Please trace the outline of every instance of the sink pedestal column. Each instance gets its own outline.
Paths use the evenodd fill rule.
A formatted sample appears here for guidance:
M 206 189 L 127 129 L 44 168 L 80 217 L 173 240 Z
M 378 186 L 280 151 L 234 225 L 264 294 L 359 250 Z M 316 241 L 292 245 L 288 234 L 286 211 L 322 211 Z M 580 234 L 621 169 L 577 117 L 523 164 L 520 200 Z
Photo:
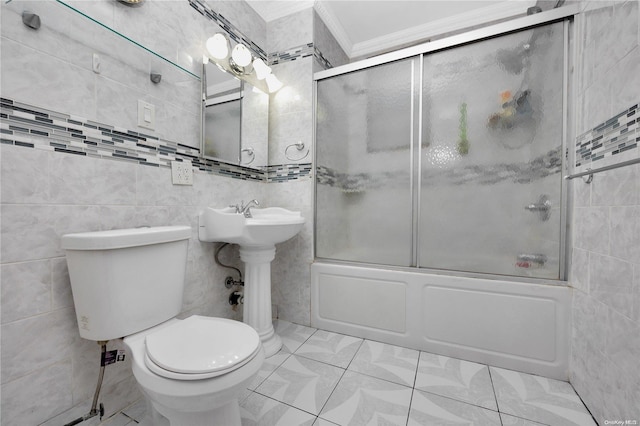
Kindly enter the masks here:
M 267 357 L 271 356 L 278 352 L 283 344 L 281 340 L 274 330 L 272 320 L 271 291 L 271 280 L 270 265 L 275 256 L 275 246 L 240 246 L 240 257 L 245 264 L 243 321 L 254 328 L 258 332 Z

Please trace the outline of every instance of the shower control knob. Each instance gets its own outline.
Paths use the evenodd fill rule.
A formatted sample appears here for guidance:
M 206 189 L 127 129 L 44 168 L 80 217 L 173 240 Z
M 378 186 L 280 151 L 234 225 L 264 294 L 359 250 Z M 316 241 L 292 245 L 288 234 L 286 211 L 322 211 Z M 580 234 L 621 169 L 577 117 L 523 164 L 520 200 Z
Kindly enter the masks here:
M 547 221 L 550 216 L 551 203 L 546 195 L 541 195 L 536 203 L 525 206 L 525 209 L 532 212 L 537 212 L 539 217 L 541 221 Z

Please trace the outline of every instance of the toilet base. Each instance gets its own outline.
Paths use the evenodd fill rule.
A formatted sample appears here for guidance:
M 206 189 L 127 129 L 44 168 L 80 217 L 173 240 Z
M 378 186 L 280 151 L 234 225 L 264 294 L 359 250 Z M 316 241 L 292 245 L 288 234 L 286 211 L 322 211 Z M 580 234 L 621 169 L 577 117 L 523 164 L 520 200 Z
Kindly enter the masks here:
M 141 426 L 216 426 L 220 425 L 231 426 L 241 426 L 241 418 L 240 414 L 239 403 L 237 399 L 230 401 L 226 404 L 213 410 L 201 412 L 179 412 L 167 410 L 166 407 L 154 407 L 152 402 L 147 399 L 147 414 L 139 424 Z

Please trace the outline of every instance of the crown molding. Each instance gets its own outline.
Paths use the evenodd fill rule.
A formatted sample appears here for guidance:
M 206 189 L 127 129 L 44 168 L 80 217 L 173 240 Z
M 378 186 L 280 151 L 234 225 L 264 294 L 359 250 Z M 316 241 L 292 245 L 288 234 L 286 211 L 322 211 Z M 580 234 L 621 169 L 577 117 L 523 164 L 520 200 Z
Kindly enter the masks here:
M 385 51 L 428 39 L 436 36 L 501 20 L 525 15 L 528 7 L 535 5 L 536 0 L 508 0 L 501 3 L 474 10 L 448 18 L 438 20 L 372 39 L 354 44 L 350 39 L 330 8 L 325 6 L 326 0 L 318 0 L 315 4 L 315 9 L 347 55 L 351 59 L 375 55 Z
M 332 10 L 325 5 L 328 0 L 316 0 L 314 6 L 315 11 L 321 18 L 335 39 L 348 57 L 351 58 L 354 44 L 337 18 Z
M 247 2 L 250 7 L 255 11 L 267 22 L 275 20 L 288 15 L 296 13 L 314 6 L 314 0 L 298 0 L 294 1 L 278 0 L 248 0 Z

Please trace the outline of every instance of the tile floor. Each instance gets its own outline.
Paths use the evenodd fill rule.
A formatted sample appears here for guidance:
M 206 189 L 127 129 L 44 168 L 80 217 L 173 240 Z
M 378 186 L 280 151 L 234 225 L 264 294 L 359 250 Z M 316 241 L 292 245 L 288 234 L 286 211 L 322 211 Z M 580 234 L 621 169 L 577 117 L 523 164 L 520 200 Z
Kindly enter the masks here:
M 241 400 L 242 426 L 355 426 L 360 425 L 445 426 L 449 425 L 560 426 L 570 425 L 587 426 L 597 425 L 569 383 L 390 345 L 278 321 L 275 328 L 283 340 L 283 348 L 279 353 L 267 359 L 262 369 Z M 138 404 L 104 423 L 109 426 L 134 426 L 144 411 L 144 404 Z

